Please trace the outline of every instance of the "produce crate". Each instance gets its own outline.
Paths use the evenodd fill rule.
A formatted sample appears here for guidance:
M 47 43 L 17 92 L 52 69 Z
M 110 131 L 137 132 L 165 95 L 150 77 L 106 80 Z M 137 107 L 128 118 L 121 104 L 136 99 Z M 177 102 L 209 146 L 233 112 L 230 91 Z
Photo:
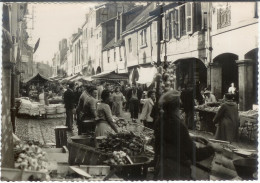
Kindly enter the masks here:
M 60 148 L 64 146 L 67 146 L 67 133 L 68 127 L 64 126 L 56 126 L 55 129 L 55 134 L 56 144 L 56 148 Z
M 98 151 L 93 147 L 86 145 L 81 144 L 69 141 L 68 141 L 69 159 L 69 164 L 72 165 L 99 165 L 103 164 L 103 162 L 109 158 L 109 154 Z
M 151 159 L 147 157 L 143 156 L 133 156 L 135 157 L 131 157 L 131 159 L 133 162 L 133 164 L 119 165 L 112 165 L 111 167 L 114 169 L 116 169 L 116 175 L 119 177 L 124 179 L 125 180 L 133 180 L 131 181 L 138 180 L 145 180 L 147 176 L 148 168 L 151 161 Z
M 48 175 L 44 172 L 34 171 L 23 170 L 25 171 L 19 169 L 5 168 L 1 168 L 1 181 L 28 181 L 30 180 L 34 181 L 38 180 L 40 181 L 44 181 L 48 179 Z

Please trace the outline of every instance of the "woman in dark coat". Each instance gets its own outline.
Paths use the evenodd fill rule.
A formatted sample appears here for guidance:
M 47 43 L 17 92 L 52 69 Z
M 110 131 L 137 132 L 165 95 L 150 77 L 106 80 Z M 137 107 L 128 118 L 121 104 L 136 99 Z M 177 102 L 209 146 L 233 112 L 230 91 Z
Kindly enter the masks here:
M 227 141 L 232 142 L 237 140 L 239 123 L 238 111 L 238 107 L 236 103 L 234 100 L 235 95 L 233 94 L 226 94 L 225 97 L 225 101 L 221 106 L 213 120 L 214 123 L 217 124 L 217 130 L 215 136 L 216 139 L 219 140 Z
M 208 143 L 207 147 L 198 148 L 192 140 L 186 127 L 183 123 L 180 122 L 179 114 L 180 96 L 178 91 L 174 90 L 170 90 L 161 97 L 159 101 L 159 105 L 161 109 L 159 118 L 156 122 L 155 127 L 155 159 L 156 163 L 155 170 L 155 180 L 191 180 L 191 164 L 195 164 L 197 160 L 200 161 L 209 157 L 214 154 L 214 149 L 220 150 L 219 145 Z

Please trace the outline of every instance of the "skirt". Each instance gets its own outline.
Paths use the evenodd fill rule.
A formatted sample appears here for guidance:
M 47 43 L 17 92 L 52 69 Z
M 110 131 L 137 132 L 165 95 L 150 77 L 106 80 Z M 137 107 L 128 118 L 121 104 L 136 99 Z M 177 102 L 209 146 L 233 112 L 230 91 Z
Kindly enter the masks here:
M 103 136 L 107 136 L 109 134 L 114 133 L 113 129 L 111 128 L 109 124 L 105 121 L 101 121 L 97 123 L 95 131 L 95 137 Z

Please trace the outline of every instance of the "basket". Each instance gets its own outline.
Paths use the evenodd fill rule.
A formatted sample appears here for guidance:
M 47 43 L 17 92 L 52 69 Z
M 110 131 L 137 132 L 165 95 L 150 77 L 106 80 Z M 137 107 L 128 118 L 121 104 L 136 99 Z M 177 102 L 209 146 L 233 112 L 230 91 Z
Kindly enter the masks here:
M 116 173 L 117 176 L 124 179 L 125 180 L 145 180 L 147 175 L 148 167 L 151 161 L 151 159 L 145 156 L 138 156 L 134 157 L 130 157 L 133 162 L 133 164 L 119 165 L 112 165 L 111 167 L 116 169 L 117 170 Z
M 93 147 L 95 147 L 95 142 L 93 137 L 84 135 L 78 135 L 76 136 L 72 136 L 71 139 L 73 142 L 81 144 L 86 145 Z
M 101 152 L 96 150 L 95 148 L 90 146 L 77 143 L 70 141 L 68 141 L 69 159 L 69 164 L 72 165 L 99 165 L 103 164 L 103 162 L 109 158 L 110 154 L 104 153 Z

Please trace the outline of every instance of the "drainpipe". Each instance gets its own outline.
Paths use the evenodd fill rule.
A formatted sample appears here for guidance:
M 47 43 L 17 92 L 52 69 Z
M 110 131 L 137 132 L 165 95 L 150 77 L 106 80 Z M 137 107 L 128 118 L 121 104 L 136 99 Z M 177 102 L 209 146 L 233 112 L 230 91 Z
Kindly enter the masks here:
M 11 116 L 11 120 L 13 128 L 13 133 L 15 133 L 15 114 L 16 110 L 15 105 L 14 87 L 15 77 L 16 73 L 15 75 L 15 65 L 12 66 L 11 75 L 11 110 L 10 108 Z
M 211 22 L 212 24 L 211 20 L 212 16 L 211 14 L 212 4 L 211 2 L 208 2 L 208 7 L 206 8 L 208 8 L 207 12 L 208 10 L 207 23 L 207 37 L 208 43 L 207 47 L 208 55 L 208 61 L 210 65 L 212 62 L 212 44 L 211 29 L 212 29 L 211 25 L 212 27 Z M 211 74 L 211 68 L 209 68 L 210 70 L 209 69 L 210 84 L 210 86 L 212 81 Z

